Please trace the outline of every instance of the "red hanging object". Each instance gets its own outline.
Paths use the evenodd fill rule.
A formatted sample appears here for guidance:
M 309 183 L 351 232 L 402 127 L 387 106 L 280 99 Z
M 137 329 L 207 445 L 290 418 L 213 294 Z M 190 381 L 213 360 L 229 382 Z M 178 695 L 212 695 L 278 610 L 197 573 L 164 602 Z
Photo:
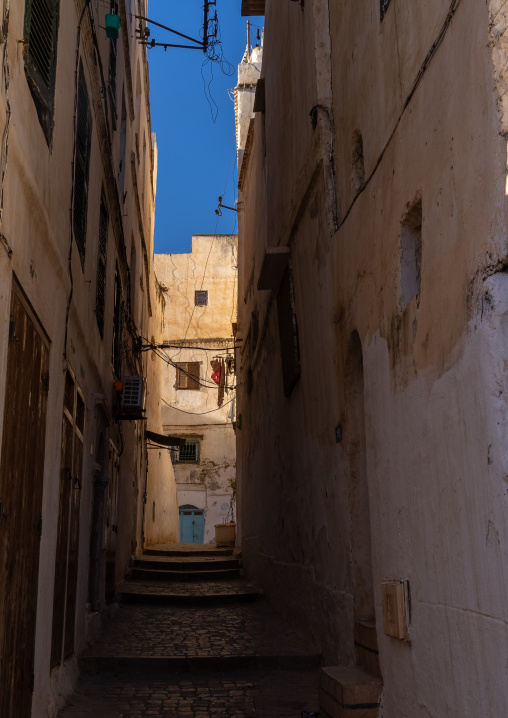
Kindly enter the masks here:
M 211 375 L 212 380 L 218 385 L 220 385 L 221 371 L 222 366 L 220 361 L 215 359 L 211 361 L 211 365 L 213 370 L 213 372 Z

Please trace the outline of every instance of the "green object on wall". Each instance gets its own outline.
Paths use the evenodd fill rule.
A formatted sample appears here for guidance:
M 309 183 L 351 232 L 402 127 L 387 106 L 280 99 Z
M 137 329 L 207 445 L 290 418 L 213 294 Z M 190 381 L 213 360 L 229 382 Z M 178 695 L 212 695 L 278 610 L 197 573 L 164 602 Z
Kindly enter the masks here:
M 119 15 L 115 14 L 106 14 L 106 34 L 109 39 L 118 39 L 119 35 L 119 31 L 121 26 L 121 20 Z

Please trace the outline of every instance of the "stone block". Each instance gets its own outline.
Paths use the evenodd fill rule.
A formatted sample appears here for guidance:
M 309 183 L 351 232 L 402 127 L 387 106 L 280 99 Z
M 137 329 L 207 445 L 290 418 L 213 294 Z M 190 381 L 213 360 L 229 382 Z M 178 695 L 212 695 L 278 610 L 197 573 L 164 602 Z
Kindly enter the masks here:
M 369 674 L 356 665 L 347 667 L 328 667 L 322 668 L 320 676 L 320 712 L 330 718 L 376 718 L 380 702 L 383 685 L 382 681 L 379 677 Z

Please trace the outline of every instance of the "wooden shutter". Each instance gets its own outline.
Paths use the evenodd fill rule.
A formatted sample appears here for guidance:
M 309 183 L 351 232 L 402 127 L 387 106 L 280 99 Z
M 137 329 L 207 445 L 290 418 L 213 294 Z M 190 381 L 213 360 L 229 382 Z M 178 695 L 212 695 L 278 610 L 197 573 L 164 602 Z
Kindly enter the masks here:
M 119 469 L 120 461 L 119 456 L 112 442 L 110 442 L 109 457 L 109 473 L 107 505 L 106 530 L 106 567 L 105 584 L 106 600 L 108 604 L 116 601 L 116 586 L 115 582 L 116 574 L 116 552 L 118 525 L 118 487 Z
M 25 40 L 26 44 L 25 63 L 25 70 L 32 95 L 35 101 L 39 118 L 49 144 L 52 132 L 57 49 L 58 22 L 59 16 L 59 0 L 27 0 L 25 8 Z
M 96 317 L 99 331 L 102 338 L 104 335 L 105 290 L 106 286 L 106 274 L 107 246 L 109 219 L 108 211 L 104 193 L 102 191 L 100 211 L 99 234 L 97 273 L 96 302 Z
M 188 374 L 187 381 L 187 388 L 194 390 L 199 390 L 200 386 L 199 380 L 200 376 L 200 366 L 199 362 L 191 362 L 187 364 L 187 370 Z
M 67 402 L 64 411 L 62 435 L 60 481 L 59 509 L 55 573 L 53 604 L 52 640 L 51 649 L 51 668 L 61 664 L 62 656 L 62 649 L 64 632 L 65 606 L 66 601 L 65 586 L 67 566 L 69 515 L 69 502 L 71 490 L 72 476 L 71 468 L 72 464 L 72 440 L 73 436 L 72 415 L 68 413 Z M 74 391 L 74 381 L 68 372 L 66 378 L 66 388 L 72 384 L 70 388 Z
M 300 375 L 300 361 L 298 335 L 294 299 L 292 274 L 289 265 L 285 271 L 277 296 L 277 306 L 279 333 L 284 389 L 285 396 L 289 396 Z
M 199 390 L 200 386 L 199 377 L 200 379 L 200 366 L 199 362 L 182 362 L 177 363 L 176 378 L 176 389 L 184 389 Z
M 49 343 L 22 291 L 14 280 L 10 314 L 10 325 L 4 393 L 5 401 L 0 468 L 0 716 L 31 716 L 37 603 L 43 484 L 45 457 L 46 411 L 49 377 Z
M 187 363 L 178 363 L 176 369 L 176 389 L 187 389 L 187 375 L 186 371 Z
M 113 332 L 112 355 L 112 363 L 115 376 L 120 380 L 122 365 L 122 351 L 123 315 L 122 290 L 118 267 L 116 267 L 115 274 L 114 314 L 113 317 Z
M 84 265 L 87 221 L 89 168 L 91 140 L 91 118 L 87 88 L 82 65 L 80 65 L 78 89 L 76 140 L 74 179 L 73 226 L 74 234 L 80 255 L 82 266 Z

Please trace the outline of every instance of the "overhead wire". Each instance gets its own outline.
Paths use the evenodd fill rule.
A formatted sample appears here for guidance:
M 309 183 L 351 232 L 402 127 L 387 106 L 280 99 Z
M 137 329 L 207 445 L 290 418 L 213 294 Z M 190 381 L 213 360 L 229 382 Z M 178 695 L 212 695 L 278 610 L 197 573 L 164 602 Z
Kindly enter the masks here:
M 159 349 L 155 347 L 152 347 L 152 350 L 156 356 L 169 365 L 173 367 L 182 373 L 186 376 L 194 381 L 200 386 L 207 388 L 216 388 L 216 383 L 212 380 L 210 381 L 199 378 L 189 372 L 180 365 L 172 360 L 164 351 Z M 232 390 L 237 388 L 236 386 L 232 387 L 227 387 Z M 204 351 L 210 351 L 205 349 Z
M 167 406 L 183 413 L 194 415 L 203 415 L 215 412 L 215 411 L 219 411 L 236 400 L 236 396 L 230 400 L 215 409 L 203 412 L 191 412 L 181 409 L 180 408 L 170 404 L 163 399 L 162 400 Z

